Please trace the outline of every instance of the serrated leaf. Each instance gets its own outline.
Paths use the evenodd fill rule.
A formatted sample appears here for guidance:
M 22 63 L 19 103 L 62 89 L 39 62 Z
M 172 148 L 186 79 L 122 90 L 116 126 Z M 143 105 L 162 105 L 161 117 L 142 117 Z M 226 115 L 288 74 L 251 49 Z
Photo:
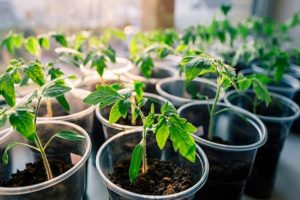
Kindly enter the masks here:
M 76 132 L 70 131 L 59 131 L 59 132 L 55 134 L 55 137 L 61 138 L 61 139 L 73 141 L 77 141 L 85 139 L 85 136 L 82 135 Z
M 109 123 L 112 124 L 116 122 L 120 119 L 120 117 L 126 118 L 128 110 L 129 109 L 131 104 L 130 103 L 128 100 L 125 100 L 121 99 L 112 106 L 109 116 Z
M 32 37 L 27 38 L 24 45 L 25 48 L 28 52 L 29 53 L 37 57 L 41 56 L 40 55 L 41 50 L 40 47 L 39 43 L 37 39 L 31 36 Z
M 16 48 L 20 48 L 23 42 L 23 36 L 22 36 L 18 34 L 12 33 L 8 33 L 2 41 L 1 43 L 1 47 L 5 46 L 7 50 L 10 54 L 14 54 Z
M 49 37 L 45 36 L 41 36 L 43 37 L 39 37 L 38 40 L 40 47 L 45 48 L 43 49 L 49 50 L 50 48 L 50 42 Z
M 30 141 L 34 141 L 36 136 L 36 132 L 34 120 L 34 114 L 26 110 L 16 110 L 16 111 L 10 114 L 9 119 L 10 123 L 13 127 L 15 129 L 24 137 Z
M 16 70 L 12 75 L 11 73 L 11 76 L 15 84 L 16 83 L 17 84 L 21 82 L 22 78 L 20 73 Z
M 164 114 L 176 114 L 177 112 L 174 106 L 172 105 L 168 102 L 164 103 L 164 104 L 161 108 L 161 113 Z
M 153 61 L 153 60 L 149 55 L 145 55 L 138 59 L 137 63 L 140 67 L 140 69 L 142 73 L 146 78 L 150 78 L 152 74 L 152 70 L 154 66 Z
M 70 106 L 68 102 L 65 97 L 65 95 L 59 95 L 61 96 L 57 96 L 56 99 L 58 101 L 65 111 L 69 112 L 70 110 Z
M 247 90 L 251 87 L 252 83 L 251 79 L 249 79 L 245 77 L 241 77 L 238 81 L 238 85 L 240 90 L 242 91 L 246 91 Z
M 66 37 L 63 33 L 54 33 L 52 36 L 56 41 L 57 42 L 64 47 L 67 47 L 68 45 L 68 43 Z
M 55 84 L 56 85 L 52 85 L 47 88 L 46 89 L 44 92 L 44 96 L 47 97 L 57 97 L 62 95 L 70 91 L 71 89 L 72 88 L 63 85 L 59 85 Z
M 161 150 L 163 149 L 166 143 L 169 136 L 169 126 L 165 118 L 160 118 L 160 119 L 157 124 L 154 130 L 154 132 L 156 135 L 156 140 L 158 145 Z
M 1 76 L 0 77 L 0 93 L 4 98 L 6 103 L 10 106 L 14 106 L 16 102 L 16 95 L 14 86 L 14 82 L 11 76 L 7 73 L 6 73 Z
M 103 50 L 104 55 L 106 55 L 112 63 L 115 63 L 116 61 L 116 53 L 114 49 L 110 46 L 108 48 Z
M 45 78 L 43 70 L 42 65 L 40 62 L 36 61 L 32 62 L 30 62 L 27 68 L 26 67 L 24 71 L 26 75 L 26 76 L 30 78 L 33 82 L 40 86 L 43 86 L 45 83 Z
M 104 56 L 99 56 L 95 57 L 92 61 L 92 67 L 95 67 L 98 73 L 102 78 L 104 71 L 104 70 L 107 66 L 106 64 L 106 60 Z
M 91 105 L 95 105 L 99 103 L 100 103 L 100 108 L 103 108 L 109 105 L 111 105 L 118 101 L 118 100 L 122 99 L 122 97 L 116 90 L 109 86 L 99 86 L 97 90 L 89 94 L 83 101 L 85 103 Z
M 144 93 L 143 89 L 145 86 L 146 85 L 142 82 L 134 81 L 134 90 L 136 94 L 136 98 L 139 102 L 143 97 L 143 93 Z
M 141 143 L 137 144 L 139 145 L 136 145 L 132 153 L 130 164 L 129 175 L 130 182 L 133 183 L 136 181 L 137 177 L 138 177 L 142 162 L 143 148 Z
M 193 80 L 194 79 L 200 75 L 210 72 L 212 72 L 211 66 L 211 62 L 209 60 L 202 56 L 188 56 L 183 58 L 182 63 L 184 67 L 186 80 L 189 81 Z
M 171 114 L 169 123 L 170 129 L 170 137 L 175 151 L 179 151 L 180 154 L 184 157 L 191 162 L 195 162 L 196 158 L 196 145 L 192 135 L 198 129 L 184 119 L 179 117 L 178 115 L 172 115 Z
M 259 81 L 255 80 L 253 83 L 253 89 L 257 98 L 260 100 L 264 101 L 266 104 L 266 106 L 267 104 L 268 106 L 271 101 L 272 100 L 270 95 L 266 87 Z

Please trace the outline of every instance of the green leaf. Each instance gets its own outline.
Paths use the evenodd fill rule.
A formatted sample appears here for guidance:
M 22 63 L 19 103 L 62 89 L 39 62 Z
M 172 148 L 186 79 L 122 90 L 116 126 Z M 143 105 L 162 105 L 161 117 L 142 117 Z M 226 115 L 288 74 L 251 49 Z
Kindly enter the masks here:
M 2 155 L 2 161 L 4 165 L 7 165 L 8 163 L 8 159 L 9 159 L 8 155 L 8 151 L 12 149 L 14 147 L 20 143 L 14 142 L 10 142 L 12 143 L 9 143 L 5 149 L 4 153 Z
M 73 141 L 77 141 L 85 139 L 85 136 L 82 135 L 77 133 L 78 132 L 68 131 L 59 131 L 59 132 L 55 134 L 55 137 L 61 138 L 61 139 Z
M 68 102 L 65 97 L 65 95 L 59 95 L 61 96 L 57 96 L 56 99 L 58 101 L 65 111 L 69 112 L 70 110 L 70 106 Z
M 40 36 L 38 39 L 38 40 L 40 47 L 45 48 L 43 49 L 49 50 L 50 48 L 50 42 L 49 37 L 45 36 Z
M 85 103 L 91 105 L 95 105 L 99 103 L 100 103 L 100 108 L 103 108 L 109 105 L 111 105 L 118 101 L 118 100 L 122 99 L 122 96 L 114 89 L 110 86 L 99 86 L 97 89 L 97 91 L 95 91 L 89 94 L 83 101 Z
M 270 95 L 267 89 L 260 81 L 256 80 L 253 83 L 253 89 L 258 99 L 263 101 L 267 104 L 265 105 L 269 105 L 269 104 L 271 101 L 272 100 Z
M 195 162 L 196 158 L 196 145 L 194 140 L 192 136 L 193 133 L 196 132 L 197 128 L 195 127 L 190 123 L 185 120 L 187 119 L 181 118 L 177 115 L 172 115 L 171 114 L 169 123 L 170 129 L 171 140 L 175 151 L 179 151 L 180 154 L 184 157 L 191 162 Z
M 12 75 L 11 73 L 11 76 L 15 84 L 16 83 L 17 84 L 21 82 L 22 78 L 20 73 L 18 73 L 20 72 L 16 70 Z
M 24 137 L 30 141 L 34 141 L 36 136 L 36 131 L 35 127 L 34 118 L 35 115 L 29 111 L 23 110 L 16 110 L 16 111 L 10 114 L 9 119 L 10 123 L 13 127 L 15 129 Z
M 92 61 L 92 67 L 95 67 L 98 73 L 102 78 L 104 71 L 104 70 L 107 66 L 106 64 L 106 60 L 104 56 L 99 56 L 95 57 Z
M 177 112 L 174 106 L 172 105 L 168 102 L 166 102 L 161 108 L 161 113 L 164 114 L 176 114 Z
M 146 85 L 142 82 L 134 81 L 134 90 L 136 94 L 136 98 L 139 102 L 143 97 L 143 93 L 144 93 L 143 89 L 145 86 Z
M 43 70 L 42 65 L 41 63 L 37 61 L 32 61 L 34 62 L 30 62 L 27 68 L 26 67 L 24 71 L 26 75 L 26 76 L 30 78 L 33 82 L 40 86 L 43 86 L 45 83 L 45 78 Z
M 152 68 L 154 67 L 153 60 L 149 55 L 145 55 L 145 56 L 140 57 L 136 63 L 136 64 L 140 66 L 140 69 L 142 73 L 146 78 L 150 78 L 152 74 Z
M 112 63 L 115 63 L 116 61 L 116 53 L 114 49 L 110 46 L 108 48 L 103 50 L 104 55 L 106 55 Z
M 72 88 L 62 85 L 58 85 L 54 84 L 56 85 L 52 85 L 47 88 L 46 89 L 43 96 L 48 97 L 57 97 L 62 95 L 70 91 L 71 89 Z
M 13 78 L 8 74 L 10 73 L 6 73 L 0 76 L 0 93 L 4 98 L 6 103 L 10 106 L 14 106 L 16 102 L 16 95 L 15 91 Z
M 0 127 L 2 127 L 6 124 L 7 120 L 7 115 L 5 114 L 3 115 L 1 115 L 0 118 Z
M 67 47 L 68 45 L 68 43 L 66 37 L 63 33 L 54 33 L 52 36 L 56 41 L 57 42 L 64 47 Z
M 23 36 L 18 34 L 13 33 L 9 32 L 11 33 L 8 33 L 2 41 L 1 43 L 1 47 L 5 46 L 7 50 L 10 54 L 14 54 L 16 48 L 20 48 L 23 42 Z
M 121 99 L 112 106 L 109 116 L 109 123 L 112 124 L 116 122 L 120 119 L 120 117 L 126 118 L 128 110 L 129 109 L 131 104 L 130 103 L 128 100 L 125 100 Z
M 138 177 L 142 162 L 142 158 L 143 152 L 142 142 L 141 142 L 137 145 L 136 145 L 132 153 L 131 161 L 130 161 L 129 178 L 131 183 L 134 183 Z
M 35 38 L 31 36 L 32 37 L 27 38 L 24 45 L 26 50 L 29 51 L 27 52 L 37 57 L 39 57 L 41 52 L 40 45 L 39 46 L 39 41 Z
M 242 91 L 246 91 L 247 90 L 251 87 L 252 83 L 251 79 L 249 79 L 245 77 L 241 77 L 238 81 L 238 85 L 240 90 Z
M 169 127 L 167 122 L 165 118 L 162 117 L 158 122 L 154 130 L 154 132 L 156 135 L 156 140 L 158 145 L 161 150 L 163 149 L 169 136 Z
M 188 56 L 183 58 L 182 63 L 184 67 L 185 71 L 185 76 L 187 81 L 190 81 L 194 79 L 200 75 L 210 72 L 212 72 L 211 66 L 211 62 L 203 56 Z
M 226 4 L 222 4 L 221 6 L 221 10 L 224 15 L 226 16 L 230 10 L 231 9 L 231 5 Z

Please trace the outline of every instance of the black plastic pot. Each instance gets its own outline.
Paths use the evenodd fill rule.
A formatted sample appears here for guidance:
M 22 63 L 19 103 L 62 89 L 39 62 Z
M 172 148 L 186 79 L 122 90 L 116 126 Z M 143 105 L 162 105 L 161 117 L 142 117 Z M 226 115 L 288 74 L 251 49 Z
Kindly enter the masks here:
M 215 200 L 227 199 L 233 200 L 237 200 L 241 199 L 245 183 L 250 173 L 257 149 L 266 142 L 267 136 L 265 128 L 262 122 L 255 116 L 245 110 L 222 103 L 217 103 L 216 111 L 225 110 L 214 117 L 213 139 L 208 139 L 207 135 L 210 117 L 209 112 L 212 102 L 196 102 L 194 103 L 190 103 L 180 107 L 178 111 L 180 115 L 196 126 L 198 130 L 195 134 L 196 142 L 202 147 L 208 158 L 210 166 L 209 176 L 206 184 L 197 194 L 196 199 Z
M 250 196 L 258 198 L 267 198 L 271 196 L 276 176 L 276 170 L 282 148 L 283 148 L 286 137 L 289 133 L 292 122 L 299 116 L 300 111 L 298 106 L 292 101 L 287 98 L 277 94 L 271 93 L 272 101 L 268 107 L 264 104 L 260 104 L 257 108 L 256 116 L 263 121 L 267 129 L 268 135 L 268 139 L 266 144 L 258 150 L 251 175 L 247 182 L 245 193 Z M 247 91 L 246 93 L 240 94 L 234 91 L 229 91 L 225 98 L 225 102 L 229 104 L 241 107 L 251 112 L 253 108 L 253 101 L 254 95 L 253 91 Z

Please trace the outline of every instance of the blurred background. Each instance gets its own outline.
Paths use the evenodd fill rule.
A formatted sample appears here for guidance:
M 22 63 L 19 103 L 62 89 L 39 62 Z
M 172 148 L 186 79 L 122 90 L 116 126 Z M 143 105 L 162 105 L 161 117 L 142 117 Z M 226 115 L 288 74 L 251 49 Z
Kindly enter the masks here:
M 131 25 L 138 28 L 147 29 L 151 29 L 161 27 L 170 27 L 174 26 L 178 29 L 183 29 L 192 25 L 209 23 L 219 8 L 222 3 L 229 3 L 233 6 L 229 17 L 233 23 L 245 20 L 248 16 L 255 15 L 262 16 L 281 21 L 285 20 L 298 10 L 300 9 L 300 4 L 299 0 L 200 0 L 153 0 L 149 1 L 145 0 L 80 0 L 0 0 L 0 30 L 2 35 L 11 29 L 20 30 L 37 33 L 51 30 L 68 31 L 72 31 L 84 29 L 92 29 L 110 27 L 118 27 L 122 28 Z M 293 30 L 291 34 L 295 37 L 300 33 L 300 27 Z M 299 44 L 300 39 L 296 39 Z

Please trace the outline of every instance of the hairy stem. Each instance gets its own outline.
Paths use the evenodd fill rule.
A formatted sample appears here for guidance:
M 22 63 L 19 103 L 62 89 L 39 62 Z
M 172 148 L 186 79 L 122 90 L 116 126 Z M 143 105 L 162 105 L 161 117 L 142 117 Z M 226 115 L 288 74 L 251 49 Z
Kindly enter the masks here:
M 212 140 L 213 136 L 214 119 L 216 105 L 219 100 L 220 95 L 222 86 L 222 84 L 218 84 L 218 86 L 215 98 L 214 99 L 213 104 L 210 110 L 209 115 L 210 113 L 209 126 L 208 135 L 208 139 Z
M 51 101 L 49 98 L 46 98 L 46 103 L 47 117 L 53 117 L 53 115 Z
M 131 96 L 131 114 L 132 116 L 131 121 L 131 125 L 136 125 L 136 118 L 135 120 L 133 116 L 134 114 L 135 108 L 134 104 L 135 106 L 135 97 L 133 96 Z
M 47 177 L 48 180 L 53 179 L 53 176 L 51 168 L 43 147 L 36 130 L 36 134 L 35 143 L 39 150 L 43 161 L 44 166 L 46 171 Z M 34 119 L 35 127 L 37 127 L 37 121 L 38 111 L 40 107 L 42 97 L 41 95 L 38 99 L 38 101 L 37 105 L 35 109 L 35 117 Z M 42 91 L 42 93 L 44 92 L 46 88 Z
M 146 153 L 147 148 L 146 137 L 147 133 L 147 129 L 145 128 L 143 129 L 142 138 L 143 136 L 142 143 L 143 150 L 142 161 L 142 173 L 146 173 L 148 168 L 147 161 L 147 151 Z

